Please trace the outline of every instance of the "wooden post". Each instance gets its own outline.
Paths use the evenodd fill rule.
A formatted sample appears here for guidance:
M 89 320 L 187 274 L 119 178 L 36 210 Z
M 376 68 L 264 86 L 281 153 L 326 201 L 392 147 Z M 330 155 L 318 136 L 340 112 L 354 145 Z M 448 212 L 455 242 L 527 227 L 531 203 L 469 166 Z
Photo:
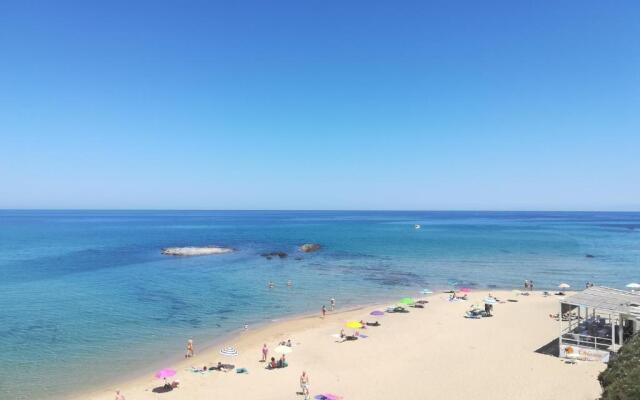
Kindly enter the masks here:
M 618 327 L 619 346 L 622 346 L 623 344 L 623 318 L 622 314 L 619 314 L 618 321 L 619 326 Z
M 615 324 L 613 318 L 611 314 L 609 314 L 609 317 L 611 325 L 611 329 L 612 351 L 616 352 L 615 335 Z
M 560 309 L 558 314 L 559 320 L 559 355 L 562 354 L 562 338 L 563 334 L 562 327 L 562 302 L 560 302 Z

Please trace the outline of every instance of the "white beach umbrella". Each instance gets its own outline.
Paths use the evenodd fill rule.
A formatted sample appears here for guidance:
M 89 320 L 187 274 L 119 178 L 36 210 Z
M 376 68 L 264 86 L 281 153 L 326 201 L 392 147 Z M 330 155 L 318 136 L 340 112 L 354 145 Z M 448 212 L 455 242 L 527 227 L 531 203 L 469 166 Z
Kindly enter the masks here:
M 557 287 L 561 289 L 566 289 L 570 288 L 570 285 L 566 283 L 562 283 Z
M 492 305 L 497 303 L 496 299 L 491 297 L 487 297 L 483 299 L 483 301 L 485 304 L 489 304 Z
M 280 345 L 282 346 L 278 346 L 273 350 L 277 353 L 282 354 L 288 354 L 292 352 L 292 348 L 291 347 Z
M 630 283 L 626 285 L 627 288 L 634 289 L 638 289 L 640 288 L 640 284 L 633 282 L 635 283 Z
M 239 355 L 238 350 L 231 346 L 227 346 L 220 350 L 220 353 L 221 355 L 231 357 Z

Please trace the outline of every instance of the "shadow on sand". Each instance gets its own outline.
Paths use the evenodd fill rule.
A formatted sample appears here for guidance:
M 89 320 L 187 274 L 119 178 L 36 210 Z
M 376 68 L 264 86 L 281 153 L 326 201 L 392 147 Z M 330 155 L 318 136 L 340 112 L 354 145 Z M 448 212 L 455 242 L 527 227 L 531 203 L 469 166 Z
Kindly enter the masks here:
M 559 357 L 559 340 L 560 339 L 556 338 L 555 339 L 536 350 L 535 351 L 536 353 L 553 356 L 555 357 Z

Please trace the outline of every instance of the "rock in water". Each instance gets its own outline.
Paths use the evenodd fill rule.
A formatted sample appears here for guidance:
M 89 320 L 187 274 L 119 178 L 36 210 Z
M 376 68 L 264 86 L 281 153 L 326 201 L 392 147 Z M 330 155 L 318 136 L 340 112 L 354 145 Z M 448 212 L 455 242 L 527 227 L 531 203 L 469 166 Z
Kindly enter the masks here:
M 171 247 L 163 248 L 161 252 L 165 255 L 178 256 L 195 256 L 208 255 L 228 253 L 234 251 L 234 249 L 230 248 L 214 246 L 204 246 L 202 247 L 188 246 L 186 247 Z
M 301 245 L 299 248 L 300 251 L 305 252 L 312 252 L 320 249 L 321 248 L 320 244 L 314 243 L 308 243 Z
M 289 255 L 285 252 L 279 251 L 276 252 L 264 253 L 260 255 L 267 258 L 267 259 L 271 259 L 273 257 L 285 258 Z

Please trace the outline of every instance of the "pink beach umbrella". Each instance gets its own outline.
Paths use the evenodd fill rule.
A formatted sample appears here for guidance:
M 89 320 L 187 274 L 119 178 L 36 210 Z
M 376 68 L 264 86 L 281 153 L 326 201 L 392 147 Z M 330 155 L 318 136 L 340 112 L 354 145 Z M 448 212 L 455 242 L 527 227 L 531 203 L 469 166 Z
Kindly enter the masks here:
M 156 372 L 154 376 L 158 379 L 166 379 L 166 378 L 174 376 L 176 373 L 176 371 L 172 369 L 168 368 L 164 368 Z
M 462 287 L 464 288 L 460 288 L 459 290 L 464 293 L 467 293 L 471 291 L 471 289 L 467 287 Z

